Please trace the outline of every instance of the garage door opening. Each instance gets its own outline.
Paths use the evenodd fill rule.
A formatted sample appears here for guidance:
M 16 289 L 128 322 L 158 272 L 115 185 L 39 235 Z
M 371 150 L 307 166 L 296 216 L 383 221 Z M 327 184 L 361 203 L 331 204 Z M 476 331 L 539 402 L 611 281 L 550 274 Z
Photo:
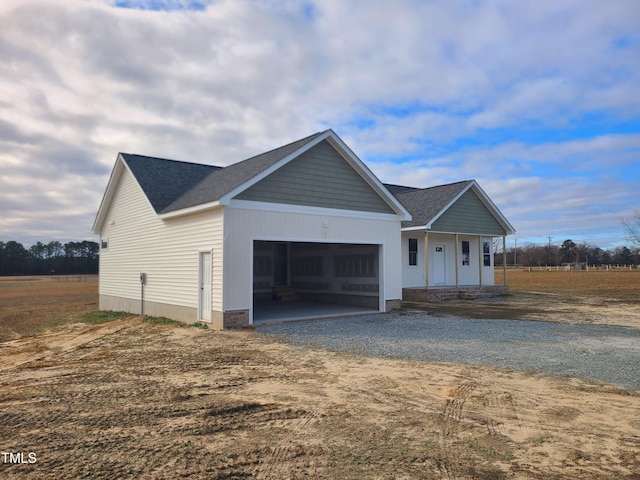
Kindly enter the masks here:
M 380 308 L 381 274 L 381 245 L 358 244 L 264 241 L 255 240 L 253 244 L 253 323 L 379 312 Z

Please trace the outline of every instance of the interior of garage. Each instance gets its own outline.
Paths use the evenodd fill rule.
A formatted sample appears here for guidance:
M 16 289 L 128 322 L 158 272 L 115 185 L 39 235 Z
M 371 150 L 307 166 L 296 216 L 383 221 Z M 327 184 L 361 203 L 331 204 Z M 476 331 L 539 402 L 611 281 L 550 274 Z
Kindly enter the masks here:
M 381 287 L 380 246 L 375 244 L 358 244 L 270 241 L 255 240 L 253 246 L 253 323 L 324 317 L 379 312 L 379 298 Z

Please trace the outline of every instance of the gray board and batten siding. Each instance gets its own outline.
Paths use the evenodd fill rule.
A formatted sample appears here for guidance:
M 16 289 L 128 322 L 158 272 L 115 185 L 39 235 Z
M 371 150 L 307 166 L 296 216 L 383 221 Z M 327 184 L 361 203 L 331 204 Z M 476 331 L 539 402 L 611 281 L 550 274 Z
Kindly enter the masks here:
M 348 163 L 326 140 L 310 149 L 235 197 L 239 200 L 244 200 L 283 204 L 311 206 L 338 209 L 393 214 L 394 211 L 380 196 Z

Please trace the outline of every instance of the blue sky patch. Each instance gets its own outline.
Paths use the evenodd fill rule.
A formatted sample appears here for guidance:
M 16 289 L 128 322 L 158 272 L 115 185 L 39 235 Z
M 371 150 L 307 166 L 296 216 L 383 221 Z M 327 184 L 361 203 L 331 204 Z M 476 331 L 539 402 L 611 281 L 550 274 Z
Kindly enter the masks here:
M 184 1 L 160 0 L 117 0 L 114 5 L 115 7 L 120 8 L 154 11 L 204 11 L 207 7 L 207 2 L 197 1 L 192 0 Z

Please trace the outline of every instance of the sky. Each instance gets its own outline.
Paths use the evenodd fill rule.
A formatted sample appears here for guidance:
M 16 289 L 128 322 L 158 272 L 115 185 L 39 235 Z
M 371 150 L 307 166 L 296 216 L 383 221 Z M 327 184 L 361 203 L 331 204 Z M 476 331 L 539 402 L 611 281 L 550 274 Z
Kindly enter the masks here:
M 518 232 L 507 243 L 561 243 L 567 239 L 605 248 L 628 244 L 621 221 L 640 209 L 640 2 L 636 0 L 520 0 L 306 0 L 1 0 L 0 5 L 0 241 L 16 240 L 27 246 L 36 242 L 98 240 L 90 231 L 119 151 L 224 166 L 331 127 L 383 182 L 422 187 L 475 178 Z

